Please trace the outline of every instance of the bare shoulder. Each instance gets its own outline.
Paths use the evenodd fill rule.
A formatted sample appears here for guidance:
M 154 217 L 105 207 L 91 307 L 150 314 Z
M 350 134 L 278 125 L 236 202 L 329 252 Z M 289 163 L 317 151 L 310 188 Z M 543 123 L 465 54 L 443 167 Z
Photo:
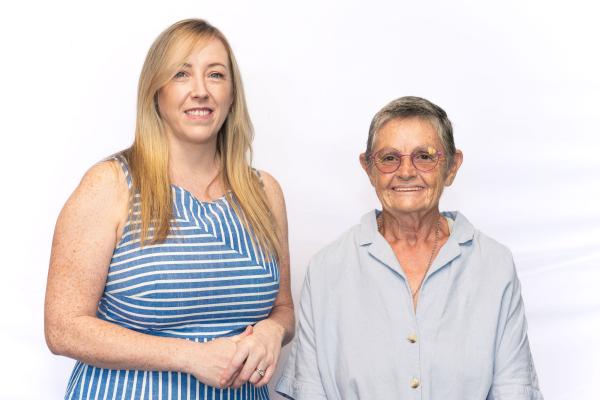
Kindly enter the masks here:
M 261 170 L 259 172 L 262 179 L 266 196 L 273 216 L 279 227 L 281 233 L 287 242 L 287 235 L 288 227 L 287 214 L 284 196 L 281 187 L 275 178 L 267 172 Z
M 124 195 L 128 196 L 128 187 L 124 173 L 119 163 L 115 160 L 106 160 L 93 165 L 84 175 L 76 191 L 79 195 L 96 196 L 106 199 L 109 198 L 119 199 Z
M 57 226 L 59 233 L 65 228 L 78 226 L 84 223 L 92 230 L 95 225 L 98 229 L 102 226 L 114 228 L 116 233 L 120 228 L 124 217 L 128 211 L 129 191 L 124 173 L 117 161 L 109 160 L 95 164 L 86 172 L 78 186 L 69 198 L 60 214 Z
M 276 217 L 280 217 L 282 213 L 285 218 L 285 201 L 284 197 L 283 192 L 280 185 L 276 179 L 272 175 L 265 171 L 261 170 L 259 172 L 264 184 L 264 189 L 270 206 Z
M 121 227 L 128 210 L 129 190 L 123 173 L 117 161 L 104 161 L 95 165 L 86 172 L 78 186 L 65 204 L 57 220 L 53 239 L 46 296 L 46 312 L 49 320 L 59 321 L 67 316 L 87 315 L 94 316 L 105 284 L 109 265 Z

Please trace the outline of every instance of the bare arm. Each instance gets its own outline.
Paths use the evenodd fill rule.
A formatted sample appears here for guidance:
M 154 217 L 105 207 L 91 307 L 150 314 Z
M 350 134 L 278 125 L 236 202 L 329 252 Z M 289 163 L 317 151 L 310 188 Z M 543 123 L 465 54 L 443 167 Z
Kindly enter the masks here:
M 128 213 L 128 189 L 122 172 L 116 162 L 103 162 L 91 168 L 66 203 L 57 221 L 52 247 L 45 302 L 45 332 L 47 344 L 53 353 L 70 357 L 95 366 L 118 369 L 166 370 L 192 373 L 201 381 L 213 386 L 218 384 L 218 377 L 222 369 L 226 367 L 236 348 L 235 341 L 226 339 L 202 344 L 180 339 L 158 337 L 137 332 L 97 318 L 96 314 L 98 303 L 104 289 L 110 260 Z
M 281 244 L 279 263 L 280 277 L 279 291 L 269 317 L 259 322 L 254 326 L 252 335 L 246 337 L 240 341 L 237 352 L 226 371 L 221 382 L 222 386 L 232 385 L 238 387 L 248 381 L 259 387 L 267 384 L 270 380 L 277 367 L 281 347 L 293 338 L 295 324 L 293 300 L 291 294 L 287 219 L 285 203 L 282 191 L 276 180 L 266 172 L 261 171 L 265 190 L 277 226 Z M 264 378 L 256 373 L 257 368 L 265 371 Z
M 294 335 L 295 322 L 293 301 L 291 293 L 290 272 L 290 263 L 288 239 L 288 230 L 287 215 L 284 197 L 280 185 L 272 176 L 265 172 L 261 171 L 265 187 L 265 191 L 269 200 L 273 214 L 279 230 L 278 234 L 281 239 L 281 246 L 279 263 L 280 277 L 280 285 L 279 292 L 276 298 L 274 306 L 267 320 L 273 322 L 279 326 L 282 332 L 282 345 L 289 343 L 292 339 Z
M 323 383 L 319 371 L 316 338 L 314 326 L 314 308 L 311 284 L 311 265 L 309 265 L 299 301 L 297 334 L 291 346 L 291 351 L 285 367 L 276 388 L 277 392 L 290 399 L 305 400 L 327 399 Z

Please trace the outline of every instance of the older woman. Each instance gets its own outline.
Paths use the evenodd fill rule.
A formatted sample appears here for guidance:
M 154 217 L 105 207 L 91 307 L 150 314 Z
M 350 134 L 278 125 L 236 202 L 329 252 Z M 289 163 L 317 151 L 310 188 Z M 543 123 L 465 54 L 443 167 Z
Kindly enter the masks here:
M 441 108 L 422 98 L 404 97 L 393 101 L 376 114 L 371 124 L 365 153 L 360 156 L 360 162 L 375 189 L 383 211 L 372 211 L 363 216 L 360 223 L 315 256 L 310 262 L 301 296 L 297 334 L 291 354 L 277 388 L 285 396 L 296 400 L 334 399 L 523 400 L 542 399 L 528 343 L 523 303 L 511 253 L 507 248 L 475 229 L 463 215 L 457 212 L 440 212 L 438 208 L 443 188 L 452 184 L 463 159 L 462 153 L 455 149 L 451 123 Z
M 294 318 L 290 292 L 285 205 L 279 185 L 269 174 L 252 169 L 249 163 L 252 128 L 247 109 L 240 74 L 231 49 L 221 31 L 201 20 L 184 20 L 168 28 L 157 38 L 147 55 L 140 78 L 135 138 L 132 147 L 92 167 L 65 205 L 59 217 L 54 237 L 46 297 L 45 320 L 46 338 L 51 351 L 77 360 L 66 390 L 66 399 L 269 399 L 266 384 L 274 372 L 281 346 L 293 336 Z

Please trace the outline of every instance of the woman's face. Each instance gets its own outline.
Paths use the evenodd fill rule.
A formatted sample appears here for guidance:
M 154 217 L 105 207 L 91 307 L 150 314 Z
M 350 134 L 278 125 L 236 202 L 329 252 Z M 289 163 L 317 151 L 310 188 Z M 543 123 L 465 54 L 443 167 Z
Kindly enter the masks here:
M 227 116 L 233 100 L 232 90 L 233 86 L 228 54 L 222 42 L 217 39 L 210 39 L 204 46 L 196 48 L 189 56 L 166 85 L 159 90 L 158 103 L 160 114 L 166 125 L 167 134 L 173 139 L 192 144 L 201 144 L 216 141 L 217 134 Z
M 382 204 L 384 210 L 396 215 L 403 214 L 425 215 L 433 210 L 437 210 L 443 187 L 451 184 L 462 161 L 462 153 L 457 150 L 454 164 L 447 169 L 445 159 L 440 159 L 437 165 L 431 171 L 423 172 L 415 168 L 410 157 L 401 157 L 400 167 L 393 173 L 381 173 L 373 163 L 368 163 L 363 154 L 361 158 L 361 162 Z M 374 140 L 372 154 L 392 152 L 404 154 L 410 154 L 422 151 L 430 154 L 433 150 L 443 152 L 443 147 L 435 128 L 428 120 L 414 117 L 401 119 L 393 119 L 384 124 L 376 134 Z

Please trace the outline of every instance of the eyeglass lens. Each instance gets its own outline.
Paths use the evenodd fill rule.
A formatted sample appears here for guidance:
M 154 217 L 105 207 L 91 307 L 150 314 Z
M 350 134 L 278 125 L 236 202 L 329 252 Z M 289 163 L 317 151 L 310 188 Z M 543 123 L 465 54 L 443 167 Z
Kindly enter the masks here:
M 413 165 L 416 169 L 425 172 L 432 170 L 437 164 L 439 160 L 439 156 L 435 149 L 427 149 L 430 151 L 416 151 L 411 154 L 406 155 L 395 151 L 386 151 L 375 154 L 374 159 L 376 165 L 381 172 L 386 173 L 395 172 L 400 167 L 403 157 L 410 157 Z

